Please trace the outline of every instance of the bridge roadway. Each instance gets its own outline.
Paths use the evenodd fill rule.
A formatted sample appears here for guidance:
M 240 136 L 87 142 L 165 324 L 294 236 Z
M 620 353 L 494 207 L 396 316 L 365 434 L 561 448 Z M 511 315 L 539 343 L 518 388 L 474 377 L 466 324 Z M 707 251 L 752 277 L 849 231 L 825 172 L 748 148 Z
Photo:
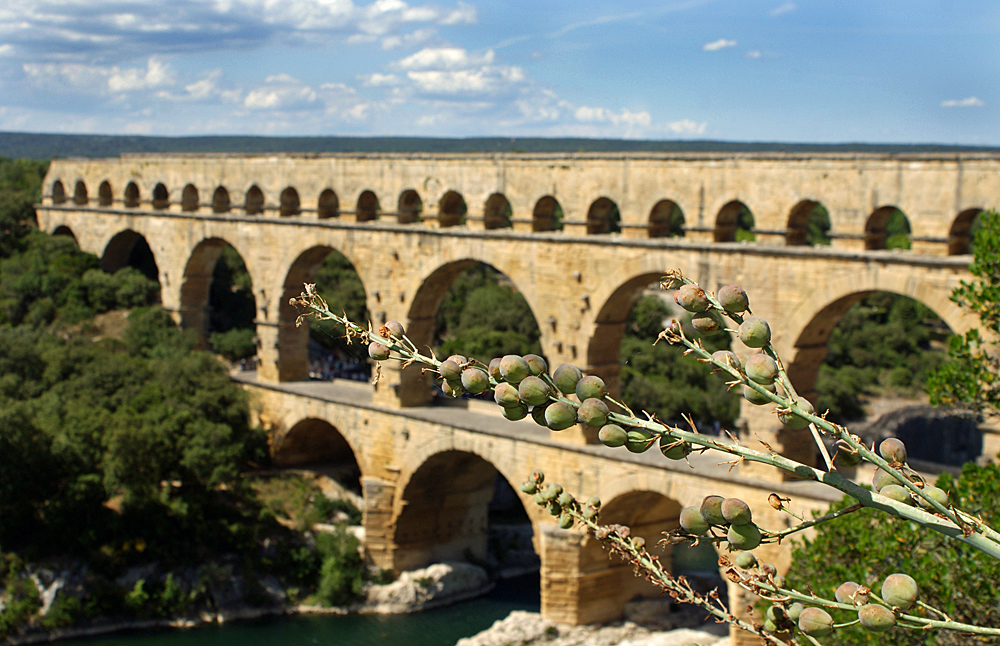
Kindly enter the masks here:
M 577 530 L 560 530 L 550 515 L 519 490 L 519 484 L 536 468 L 582 499 L 595 494 L 603 500 L 602 522 L 628 524 L 652 546 L 662 532 L 676 527 L 680 508 L 698 504 L 706 494 L 741 497 L 753 507 L 756 522 L 769 529 L 787 528 L 791 517 L 774 511 L 766 501 L 772 491 L 791 497 L 799 515 L 822 509 L 841 496 L 813 482 L 777 482 L 750 477 L 728 467 L 726 455 L 712 452 L 692 455 L 688 462 L 667 460 L 655 448 L 642 454 L 592 445 L 569 445 L 528 419 L 513 423 L 502 418 L 495 403 L 471 400 L 438 405 L 388 409 L 372 400 L 372 389 L 352 381 L 275 383 L 258 379 L 254 371 L 233 374 L 250 391 L 257 420 L 267 429 L 278 464 L 300 464 L 318 460 L 358 463 L 363 490 L 367 550 L 377 565 L 401 571 L 439 560 L 486 556 L 487 509 L 498 473 L 514 488 L 532 523 L 534 548 L 541 561 L 542 613 L 549 617 L 574 624 L 618 618 L 625 602 L 637 594 L 651 593 L 649 584 L 634 578 L 630 567 L 608 559 L 594 542 Z M 784 569 L 790 560 L 787 544 L 758 548 L 760 557 Z M 730 590 L 732 608 L 746 605 L 737 587 Z M 669 564 L 672 550 L 666 546 L 662 559 Z

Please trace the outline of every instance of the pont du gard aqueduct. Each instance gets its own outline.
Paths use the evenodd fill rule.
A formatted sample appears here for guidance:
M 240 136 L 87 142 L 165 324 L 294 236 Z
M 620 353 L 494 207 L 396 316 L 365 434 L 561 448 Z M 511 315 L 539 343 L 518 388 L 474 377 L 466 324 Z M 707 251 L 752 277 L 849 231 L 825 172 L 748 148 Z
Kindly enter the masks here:
M 888 291 L 912 297 L 933 309 L 957 333 L 973 322 L 948 296 L 968 273 L 970 228 L 976 215 L 1000 202 L 1000 155 L 990 154 L 498 154 L 142 155 L 96 160 L 56 160 L 50 167 L 37 213 L 42 230 L 71 236 L 110 272 L 133 263 L 140 247 L 154 258 L 163 304 L 183 326 L 205 334 L 212 267 L 227 243 L 240 253 L 253 280 L 259 367 L 238 377 L 252 394 L 254 414 L 270 433 L 275 462 L 286 465 L 342 460 L 356 461 L 361 474 L 367 551 L 374 563 L 398 571 L 485 552 L 489 505 L 497 476 L 517 487 L 536 468 L 578 495 L 603 499 L 602 522 L 622 522 L 654 544 L 660 531 L 676 527 L 679 511 L 710 494 L 741 497 L 753 507 L 756 520 L 767 529 L 785 528 L 788 521 L 765 504 L 769 492 L 790 496 L 800 512 L 823 508 L 836 496 L 809 483 L 782 480 L 778 473 L 706 454 L 689 463 L 605 448 L 583 427 L 553 434 L 529 421 L 507 422 L 492 405 L 476 401 L 431 405 L 431 386 L 418 369 L 388 370 L 377 385 L 309 381 L 307 329 L 295 325 L 298 312 L 288 304 L 333 249 L 345 255 L 360 275 L 374 324 L 399 319 L 419 347 L 431 344 L 437 309 L 454 278 L 477 262 L 497 268 L 524 295 L 539 325 L 543 350 L 550 364 L 573 363 L 618 388 L 620 342 L 627 314 L 640 295 L 669 268 L 678 268 L 707 288 L 737 283 L 748 291 L 755 314 L 770 321 L 775 343 L 800 394 L 813 392 L 829 333 L 843 312 L 869 292 Z M 541 562 L 542 613 L 561 622 L 580 623 L 619 617 L 625 601 L 650 589 L 577 530 L 561 530 L 549 514 L 518 492 L 532 525 L 534 549 Z M 750 445 L 764 440 L 801 460 L 814 459 L 808 436 L 782 428 L 771 411 L 744 404 L 737 433 Z M 909 221 L 911 249 L 886 251 L 887 221 L 899 209 Z M 808 246 L 805 225 L 818 204 L 828 213 L 830 246 Z M 753 215 L 753 242 L 736 242 L 739 219 L 747 210 Z M 790 563 L 787 545 L 758 551 L 781 568 Z M 738 588 L 729 589 L 731 608 L 745 605 Z M 995 436 L 985 436 L 983 452 L 997 453 Z

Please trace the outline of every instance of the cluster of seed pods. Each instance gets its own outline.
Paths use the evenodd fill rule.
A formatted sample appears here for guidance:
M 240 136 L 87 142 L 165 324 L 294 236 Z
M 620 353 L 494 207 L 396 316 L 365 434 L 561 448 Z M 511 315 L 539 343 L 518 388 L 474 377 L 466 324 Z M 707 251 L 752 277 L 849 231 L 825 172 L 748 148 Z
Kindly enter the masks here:
M 917 473 L 905 466 L 907 455 L 904 443 L 896 438 L 887 438 L 880 443 L 879 450 L 880 455 L 893 467 L 900 473 L 923 490 L 926 495 L 943 506 L 947 506 L 949 501 L 948 493 L 939 488 L 926 484 Z M 872 481 L 873 490 L 886 497 L 896 501 L 911 505 L 918 504 L 923 507 L 930 508 L 930 504 L 924 499 L 914 496 L 890 473 L 880 468 L 876 468 Z
M 679 520 L 681 528 L 689 534 L 696 537 L 714 535 L 713 528 L 724 531 L 731 551 L 743 551 L 755 549 L 762 541 L 762 534 L 758 526 L 753 522 L 751 508 L 739 498 L 726 498 L 716 495 L 706 496 L 700 506 L 682 508 Z
M 573 527 L 575 520 L 572 512 L 580 513 L 587 520 L 596 521 L 601 505 L 600 499 L 596 497 L 589 498 L 585 503 L 581 504 L 569 493 L 563 490 L 562 486 L 556 483 L 550 483 L 544 486 L 544 474 L 539 471 L 534 471 L 528 480 L 524 481 L 521 486 L 521 491 L 526 494 L 534 496 L 535 503 L 547 509 L 551 515 L 558 517 L 558 523 L 561 529 L 569 529 Z

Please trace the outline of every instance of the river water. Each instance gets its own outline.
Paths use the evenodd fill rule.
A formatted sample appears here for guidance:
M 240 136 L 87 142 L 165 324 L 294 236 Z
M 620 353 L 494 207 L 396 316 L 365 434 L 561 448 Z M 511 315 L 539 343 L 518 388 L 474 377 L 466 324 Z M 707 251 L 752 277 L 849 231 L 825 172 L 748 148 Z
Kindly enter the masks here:
M 539 582 L 537 574 L 499 581 L 496 588 L 486 596 L 444 608 L 403 615 L 319 615 L 275 618 L 175 630 L 161 630 L 146 632 L 130 632 L 61 642 L 65 646 L 375 646 L 452 646 L 459 638 L 471 636 L 485 629 L 514 610 L 539 611 Z

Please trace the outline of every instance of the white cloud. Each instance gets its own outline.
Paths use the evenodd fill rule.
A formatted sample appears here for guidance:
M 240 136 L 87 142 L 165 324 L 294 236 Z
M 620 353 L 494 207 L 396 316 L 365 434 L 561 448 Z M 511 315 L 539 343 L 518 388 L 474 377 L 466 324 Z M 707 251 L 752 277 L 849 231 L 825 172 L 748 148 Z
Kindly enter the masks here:
M 394 67 L 404 70 L 420 70 L 437 68 L 450 69 L 466 68 L 470 66 L 487 65 L 494 61 L 494 52 L 490 49 L 482 55 L 473 55 L 463 48 L 453 47 L 439 47 L 437 48 L 425 48 L 395 63 Z
M 497 67 L 485 66 L 477 69 L 455 70 L 428 70 L 407 72 L 407 77 L 423 92 L 436 94 L 475 93 L 496 93 L 508 85 L 518 83 L 526 79 L 523 71 L 517 67 Z
M 762 57 L 762 53 L 758 50 L 750 50 L 745 53 L 744 57 L 750 59 L 758 59 Z
M 175 83 L 175 73 L 170 67 L 155 57 L 150 57 L 145 70 L 136 68 L 119 69 L 113 66 L 108 79 L 108 88 L 113 92 L 117 93 L 171 86 Z
M 248 92 L 243 102 L 244 107 L 257 110 L 277 110 L 298 109 L 310 107 L 317 101 L 317 93 L 309 86 L 285 73 L 267 77 L 264 85 Z
M 364 86 L 368 87 L 391 86 L 398 85 L 401 81 L 399 77 L 393 74 L 372 73 L 368 75 L 364 75 L 359 78 Z
M 387 50 L 414 47 L 432 40 L 437 34 L 437 29 L 428 28 L 426 29 L 420 29 L 408 34 L 390 36 L 383 38 L 381 44 L 383 49 Z
M 787 2 L 773 9 L 769 12 L 771 16 L 777 17 L 794 11 L 797 9 L 797 5 L 793 2 Z
M 737 46 L 737 41 L 724 39 L 720 39 L 705 44 L 702 46 L 703 51 L 717 51 L 726 48 Z
M 941 103 L 941 107 L 981 107 L 985 105 L 983 101 L 974 96 L 971 96 L 964 99 L 956 100 L 955 99 L 942 101 Z
M 706 131 L 707 123 L 705 122 L 696 122 L 686 119 L 667 123 L 667 127 L 670 132 L 677 134 L 702 134 Z
M 630 126 L 648 126 L 651 122 L 651 116 L 647 111 L 635 112 L 625 109 L 618 113 L 612 111 L 605 108 L 596 108 L 585 106 L 580 106 L 574 111 L 574 115 L 577 120 L 584 122 L 605 122 L 617 125 L 622 124 Z

